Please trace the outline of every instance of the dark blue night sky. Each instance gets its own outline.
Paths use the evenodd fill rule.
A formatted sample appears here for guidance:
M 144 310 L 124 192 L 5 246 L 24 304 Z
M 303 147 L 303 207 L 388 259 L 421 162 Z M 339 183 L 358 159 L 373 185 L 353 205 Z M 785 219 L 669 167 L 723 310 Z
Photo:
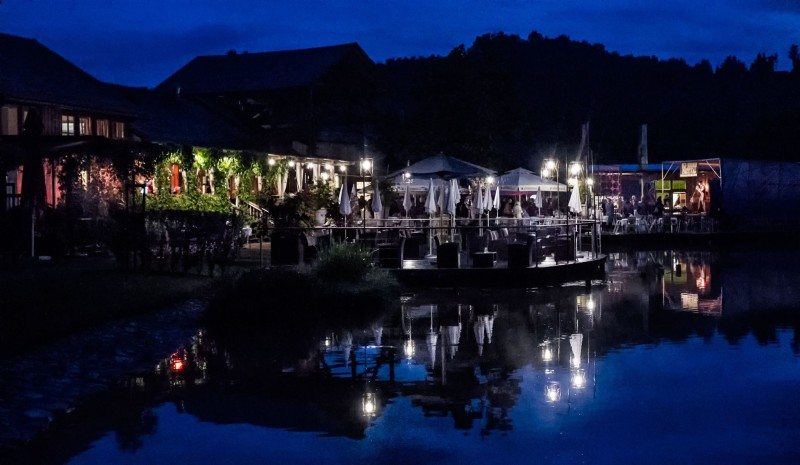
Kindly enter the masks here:
M 690 64 L 707 57 L 716 66 L 726 55 L 735 55 L 749 63 L 758 52 L 779 53 L 779 69 L 790 67 L 786 54 L 790 44 L 800 42 L 800 1 L 794 0 L 658 0 L 624 1 L 620 0 L 464 1 L 452 0 L 434 1 L 415 0 L 397 1 L 319 0 L 311 1 L 177 0 L 151 1 L 97 0 L 0 0 L 0 31 L 35 38 L 101 79 L 131 85 L 155 85 L 195 55 L 223 53 L 230 49 L 256 51 L 306 47 L 356 41 L 377 61 L 399 56 L 444 54 L 462 42 L 469 45 L 477 34 L 501 31 L 525 36 L 534 29 L 548 36 L 568 35 L 572 38 L 602 43 L 609 49 L 623 53 L 685 58 Z

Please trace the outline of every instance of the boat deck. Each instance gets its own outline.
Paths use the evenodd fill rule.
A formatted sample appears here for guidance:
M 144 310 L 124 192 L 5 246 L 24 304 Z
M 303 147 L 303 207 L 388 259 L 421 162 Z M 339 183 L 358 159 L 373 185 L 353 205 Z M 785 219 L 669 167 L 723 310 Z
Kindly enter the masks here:
M 436 257 L 416 260 L 404 260 L 402 268 L 391 270 L 401 283 L 411 286 L 440 287 L 513 287 L 520 288 L 558 285 L 571 282 L 599 279 L 605 277 L 605 255 L 590 256 L 590 254 L 579 255 L 575 260 L 555 262 L 552 257 L 548 257 L 537 265 L 526 268 L 509 269 L 505 261 L 497 260 L 492 268 L 473 268 L 463 253 L 460 268 L 437 268 Z

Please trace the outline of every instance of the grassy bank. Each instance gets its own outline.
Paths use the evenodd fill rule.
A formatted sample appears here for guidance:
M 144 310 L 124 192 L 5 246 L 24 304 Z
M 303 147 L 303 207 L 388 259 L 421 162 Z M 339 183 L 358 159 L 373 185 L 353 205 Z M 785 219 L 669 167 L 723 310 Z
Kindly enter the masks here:
M 113 259 L 107 256 L 52 262 L 29 262 L 12 269 L 0 269 L 0 356 L 8 356 L 72 333 L 93 327 L 115 319 L 146 313 L 191 297 L 207 297 L 244 266 L 228 271 L 225 277 L 211 277 L 192 274 L 160 274 L 118 270 Z

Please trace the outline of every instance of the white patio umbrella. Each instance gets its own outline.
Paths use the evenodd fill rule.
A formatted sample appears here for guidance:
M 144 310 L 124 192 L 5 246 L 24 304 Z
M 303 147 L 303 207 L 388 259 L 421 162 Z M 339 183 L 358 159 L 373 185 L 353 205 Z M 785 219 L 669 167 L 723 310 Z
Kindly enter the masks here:
M 433 179 L 430 179 L 428 193 L 426 200 L 425 206 L 425 210 L 429 215 L 433 215 L 436 211 L 436 207 L 435 190 Z
M 446 204 L 445 195 L 446 197 L 446 190 L 444 184 L 438 188 L 438 190 L 437 203 L 440 214 L 445 212 Z
M 374 182 L 374 188 L 372 200 L 372 209 L 376 217 L 382 210 L 382 203 L 381 199 L 379 186 L 378 182 Z
M 484 192 L 483 205 L 483 210 L 489 211 L 492 207 L 492 202 L 490 186 L 487 186 Z
M 429 181 L 429 187 L 428 194 L 426 199 L 425 208 L 426 213 L 428 213 L 430 221 L 428 230 L 429 242 L 429 256 L 433 256 L 433 244 L 432 231 L 430 227 L 432 224 L 432 218 L 436 211 L 435 193 L 435 189 L 432 177 Z
M 451 227 L 455 227 L 455 218 L 457 207 L 457 203 L 460 199 L 460 197 L 458 185 L 458 181 L 455 179 L 451 179 L 449 183 L 447 203 L 446 212 L 450 215 L 451 219 Z
M 577 214 L 581 213 L 582 208 L 580 200 L 579 190 L 578 186 L 574 186 L 572 190 L 568 204 L 568 207 Z
M 403 202 L 403 206 L 405 210 L 406 214 L 406 217 L 408 217 L 410 209 L 412 205 L 408 184 L 407 186 L 406 184 L 405 191 Z
M 344 219 L 344 224 L 346 228 L 347 217 L 352 213 L 352 208 L 350 199 L 347 194 L 346 182 L 342 184 L 339 195 L 339 213 L 343 215 Z
M 541 187 L 540 186 L 537 190 L 536 196 L 536 200 L 535 200 L 537 208 L 539 212 L 539 216 L 541 216 L 541 209 L 543 205 L 543 203 Z
M 429 352 L 431 364 L 431 368 L 435 367 L 436 353 L 436 347 L 438 340 L 438 333 L 431 329 L 428 334 L 426 338 L 427 345 Z
M 492 206 L 496 211 L 496 223 L 497 225 L 499 215 L 500 205 L 500 188 L 499 183 L 495 191 L 494 197 L 492 202 Z

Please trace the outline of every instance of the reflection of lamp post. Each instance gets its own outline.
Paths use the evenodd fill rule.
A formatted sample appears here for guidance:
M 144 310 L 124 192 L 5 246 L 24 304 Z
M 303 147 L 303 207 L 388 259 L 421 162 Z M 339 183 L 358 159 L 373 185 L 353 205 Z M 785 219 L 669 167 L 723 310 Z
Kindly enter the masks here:
M 571 378 L 571 386 L 576 389 L 583 389 L 586 385 L 586 374 L 584 369 L 579 368 L 572 371 Z
M 555 381 L 549 381 L 545 388 L 545 393 L 546 401 L 550 403 L 555 403 L 560 399 L 561 395 L 561 391 L 559 382 Z
M 367 391 L 363 394 L 361 402 L 362 412 L 365 418 L 369 419 L 374 417 L 377 413 L 377 398 L 374 392 Z
M 545 342 L 542 348 L 542 361 L 546 363 L 552 362 L 553 358 L 553 352 L 549 342 Z

